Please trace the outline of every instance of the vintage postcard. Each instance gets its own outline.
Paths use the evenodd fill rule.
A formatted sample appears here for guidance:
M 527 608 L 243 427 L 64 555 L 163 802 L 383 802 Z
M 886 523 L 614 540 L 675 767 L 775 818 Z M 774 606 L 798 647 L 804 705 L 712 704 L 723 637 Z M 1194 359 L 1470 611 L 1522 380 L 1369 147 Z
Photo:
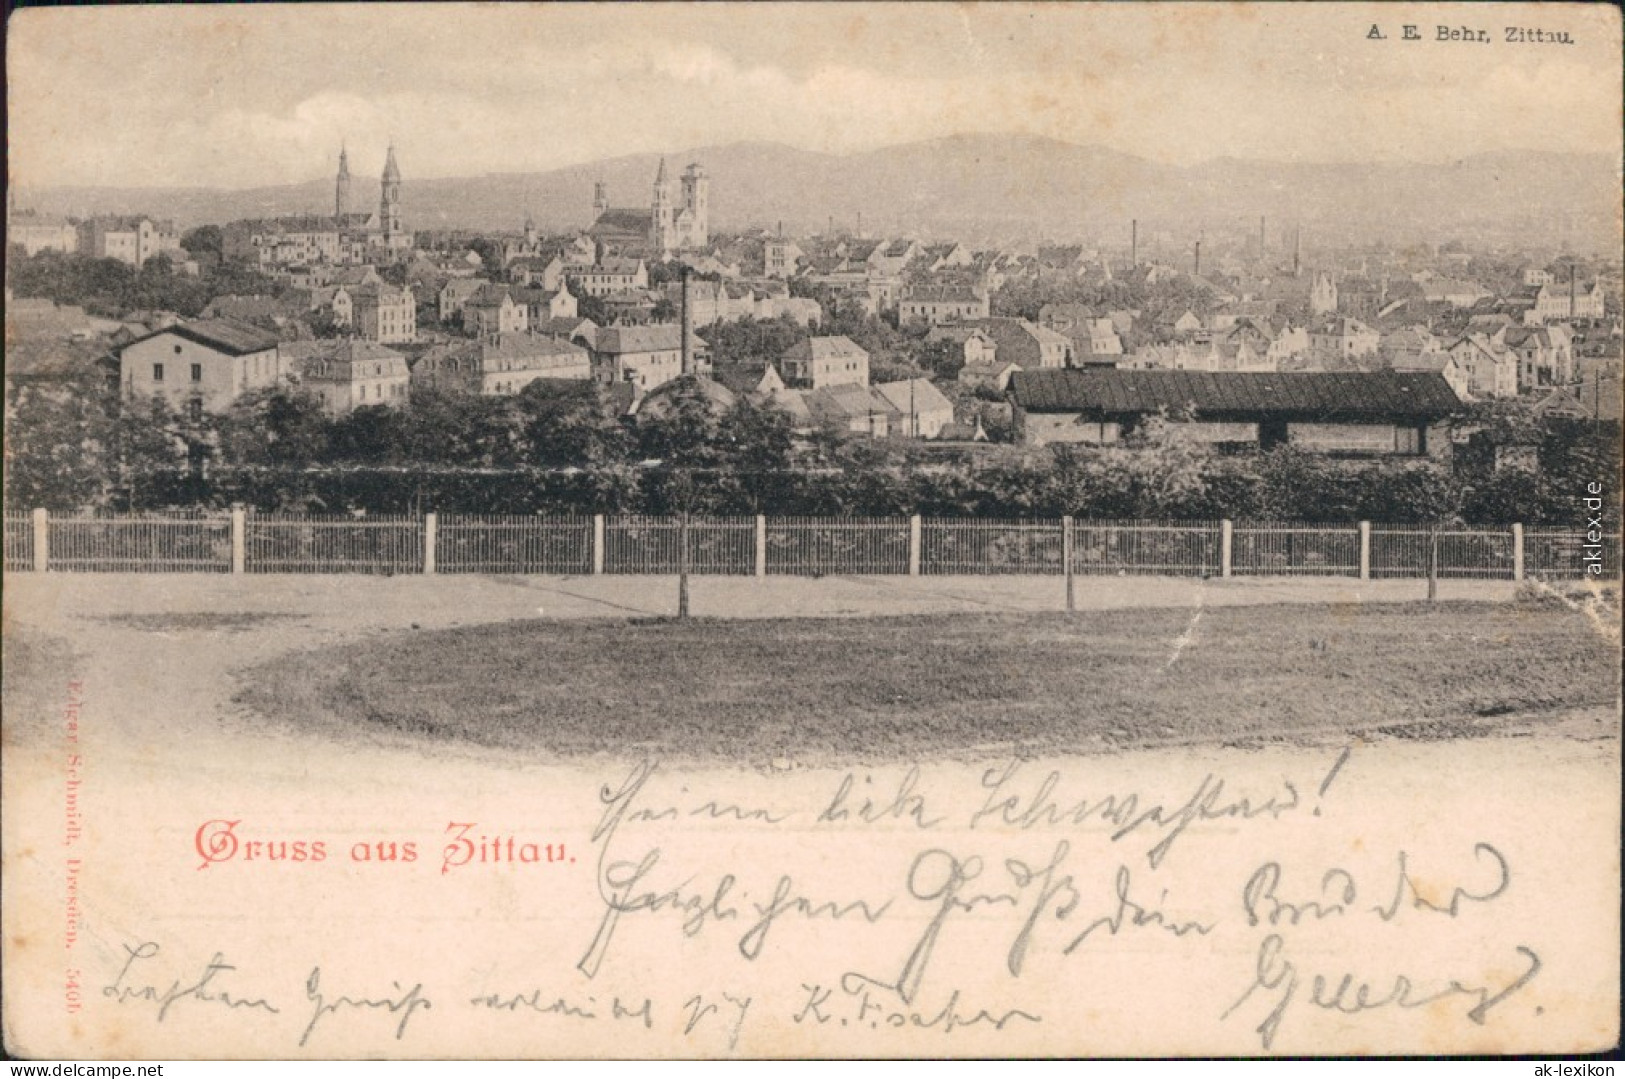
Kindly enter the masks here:
M 1621 11 L 1590 4 L 712 4 L 125 5 L 13 11 L 8 25 L 3 854 L 4 1049 L 21 1059 L 1211 1057 L 1602 1053 L 1620 1040 Z

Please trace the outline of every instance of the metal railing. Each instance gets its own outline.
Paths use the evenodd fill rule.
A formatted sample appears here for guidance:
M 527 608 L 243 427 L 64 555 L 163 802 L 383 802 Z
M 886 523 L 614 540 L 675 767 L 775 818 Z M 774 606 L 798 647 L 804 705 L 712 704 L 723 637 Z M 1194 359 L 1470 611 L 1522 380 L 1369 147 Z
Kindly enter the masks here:
M 1075 573 L 1083 575 L 1223 576 L 1223 522 L 1195 522 L 1103 521 L 1081 520 L 1073 524 L 1072 566 Z
M 246 573 L 329 573 L 404 574 L 421 572 L 424 567 L 424 518 L 372 518 L 263 515 L 247 514 L 244 538 Z
M 1515 579 L 1520 575 L 1515 560 L 1516 536 L 1511 528 L 1497 529 L 1447 529 L 1438 532 L 1438 577 L 1454 579 Z M 1384 527 L 1372 530 L 1370 544 L 1370 576 L 1377 579 L 1426 577 L 1428 573 L 1433 540 L 1431 531 L 1425 527 L 1405 528 Z
M 46 546 L 49 570 L 62 572 L 229 573 L 231 569 L 231 523 L 226 519 L 189 516 L 138 516 L 130 517 L 58 517 L 49 519 Z M 30 545 L 38 555 L 38 536 Z
M 790 517 L 765 519 L 765 574 L 815 576 L 851 574 L 860 575 L 909 574 L 911 565 L 911 522 L 909 518 L 822 518 Z
M 1357 525 L 1343 527 L 1271 522 L 1248 522 L 1234 525 L 1230 572 L 1238 576 L 1360 576 L 1362 531 Z
M 679 572 L 681 521 L 673 517 L 622 516 L 605 518 L 603 572 L 618 574 L 673 574 Z M 735 575 L 753 573 L 756 529 L 755 517 L 707 518 L 694 517 L 688 523 L 688 571 L 700 575 Z
M 1427 577 L 1436 552 L 1438 578 L 1491 580 L 1619 578 L 1621 535 L 1550 526 L 1456 527 L 1436 531 L 1417 526 L 1286 522 L 1037 520 L 949 518 L 788 518 L 695 516 L 687 519 L 687 571 L 696 575 L 1058 575 L 1126 575 L 1203 577 L 1312 576 L 1387 579 Z M 131 572 L 628 575 L 678 573 L 683 567 L 681 518 L 642 516 L 549 517 L 516 515 L 393 517 L 306 516 L 233 511 L 230 515 L 52 516 L 43 511 L 4 517 L 6 571 Z
M 592 518 L 547 518 L 515 515 L 489 516 L 450 516 L 438 518 L 435 548 L 435 572 L 445 573 L 578 575 L 593 572 L 594 523 Z

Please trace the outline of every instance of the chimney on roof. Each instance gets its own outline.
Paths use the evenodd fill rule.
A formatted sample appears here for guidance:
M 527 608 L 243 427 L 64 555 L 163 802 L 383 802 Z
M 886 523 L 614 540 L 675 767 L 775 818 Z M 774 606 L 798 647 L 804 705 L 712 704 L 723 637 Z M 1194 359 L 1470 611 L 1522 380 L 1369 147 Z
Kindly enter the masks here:
M 685 264 L 681 267 L 680 304 L 680 333 L 681 337 L 680 352 L 681 361 L 680 370 L 681 375 L 686 376 L 692 373 L 692 360 L 690 340 L 691 328 L 690 289 L 689 283 L 690 268 Z

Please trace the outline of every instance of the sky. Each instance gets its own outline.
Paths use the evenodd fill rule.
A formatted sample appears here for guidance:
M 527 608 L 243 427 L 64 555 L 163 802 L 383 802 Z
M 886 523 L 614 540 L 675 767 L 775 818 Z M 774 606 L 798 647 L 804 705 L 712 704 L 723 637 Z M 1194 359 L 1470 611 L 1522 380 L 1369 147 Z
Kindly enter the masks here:
M 330 178 L 342 143 L 356 175 L 376 175 L 392 140 L 407 178 L 547 170 L 617 156 L 760 140 L 840 154 L 962 133 L 1009 132 L 1046 136 L 1182 165 L 1225 156 L 1283 161 L 1449 161 L 1469 154 L 1508 150 L 1621 152 L 1621 14 L 1613 5 L 1529 4 L 691 4 L 489 4 L 136 6 L 23 10 L 8 25 L 8 173 L 16 186 L 251 187 Z M 1506 44 L 1505 26 L 1569 30 L 1573 45 Z M 1438 25 L 1487 30 L 1490 43 L 1437 41 Z M 1416 24 L 1423 41 L 1400 42 L 1402 24 Z

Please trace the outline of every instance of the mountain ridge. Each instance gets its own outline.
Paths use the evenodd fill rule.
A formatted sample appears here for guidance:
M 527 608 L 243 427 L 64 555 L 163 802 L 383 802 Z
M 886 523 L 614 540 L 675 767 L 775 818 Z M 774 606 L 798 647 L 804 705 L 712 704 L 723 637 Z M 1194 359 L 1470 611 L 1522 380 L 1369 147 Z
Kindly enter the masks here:
M 1547 217 L 1576 228 L 1618 232 L 1619 166 L 1606 155 L 1537 151 L 1490 151 L 1442 162 L 1304 162 L 1222 157 L 1184 166 L 1159 162 L 1097 145 L 1076 144 L 1028 133 L 965 133 L 842 154 L 806 150 L 761 140 L 745 140 L 676 153 L 635 153 L 552 169 L 413 180 L 408 155 L 402 154 L 408 224 L 415 229 L 519 230 L 528 212 L 550 232 L 589 225 L 595 181 L 605 181 L 613 206 L 646 206 L 660 157 L 680 168 L 697 161 L 711 174 L 713 228 L 774 227 L 781 221 L 796 233 L 862 225 L 869 233 L 1062 238 L 1123 231 L 1131 215 L 1148 227 L 1219 225 L 1265 214 L 1283 226 L 1428 230 L 1510 218 L 1535 223 Z M 254 217 L 331 212 L 330 179 L 243 189 L 80 186 L 24 191 L 20 204 L 55 214 L 147 213 L 185 227 Z M 352 182 L 352 207 L 365 207 L 377 200 L 378 182 L 359 176 Z

